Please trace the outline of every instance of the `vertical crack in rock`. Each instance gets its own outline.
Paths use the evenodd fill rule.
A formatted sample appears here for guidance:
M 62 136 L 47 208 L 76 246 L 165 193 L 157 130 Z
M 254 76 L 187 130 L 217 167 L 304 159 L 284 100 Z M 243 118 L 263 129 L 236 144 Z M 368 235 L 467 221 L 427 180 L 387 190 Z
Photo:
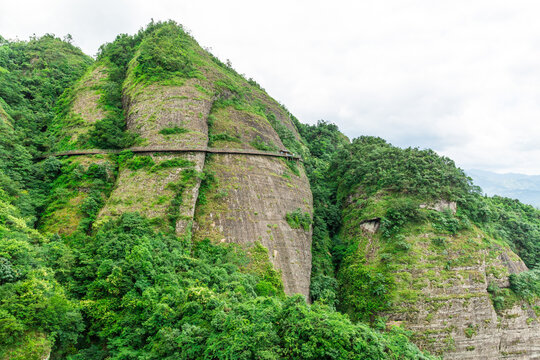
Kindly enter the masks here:
M 193 218 L 200 182 L 200 175 L 204 168 L 205 153 L 172 154 L 164 153 L 142 153 L 133 157 L 147 156 L 153 160 L 148 160 L 151 165 L 135 168 L 127 166 L 121 166 L 117 185 L 106 205 L 100 213 L 102 220 L 128 212 L 137 211 L 165 227 L 172 226 L 179 236 L 186 231 Z M 125 92 L 124 103 L 127 115 L 127 126 L 129 130 L 140 135 L 142 142 L 138 147 L 160 148 L 206 148 L 208 140 L 207 118 L 212 104 L 211 99 L 197 89 L 198 79 L 189 79 L 181 86 L 162 86 L 157 84 L 137 87 Z

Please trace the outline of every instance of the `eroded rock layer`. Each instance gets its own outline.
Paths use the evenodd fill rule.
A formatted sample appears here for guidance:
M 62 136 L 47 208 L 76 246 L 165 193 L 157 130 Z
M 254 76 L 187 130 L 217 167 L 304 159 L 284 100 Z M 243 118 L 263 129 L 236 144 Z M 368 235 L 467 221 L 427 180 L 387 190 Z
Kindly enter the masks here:
M 311 193 L 306 185 L 307 179 L 303 171 L 296 176 L 292 173 L 284 160 L 257 156 L 227 155 L 213 155 L 206 165 L 206 169 L 214 174 L 216 183 L 206 195 L 206 202 L 198 207 L 195 219 L 197 226 L 194 232 L 196 239 L 210 238 L 220 242 L 230 242 L 244 244 L 259 242 L 268 249 L 271 262 L 281 271 L 285 292 L 289 294 L 299 293 L 305 295 L 309 294 L 309 286 L 311 266 L 311 229 L 298 228 L 294 230 L 286 220 L 287 214 L 299 209 L 304 212 L 310 212 L 312 207 Z
M 153 153 L 151 149 L 205 149 L 208 141 L 207 118 L 212 104 L 207 96 L 195 88 L 196 80 L 188 80 L 185 85 L 169 86 L 152 85 L 135 87 L 129 91 L 125 91 L 124 102 L 127 115 L 127 129 L 140 136 L 139 148 L 149 148 L 149 153 L 139 153 L 122 162 L 123 158 L 119 156 L 121 164 L 118 181 L 109 201 L 100 213 L 101 221 L 128 212 L 139 212 L 151 219 L 162 229 L 172 226 L 179 235 L 184 233 L 192 223 L 200 182 L 200 175 L 204 167 L 205 153 Z
M 94 219 L 97 212 L 107 199 L 116 179 L 117 171 L 117 163 L 114 157 L 102 155 L 87 155 L 61 159 L 63 164 L 61 176 L 53 184 L 48 204 L 41 218 L 39 226 L 41 230 L 66 235 L 70 235 L 82 226 L 87 230 L 91 224 L 80 224 L 84 218 Z M 53 121 L 51 132 L 55 140 L 52 147 L 53 151 L 80 149 L 86 148 L 85 138 L 97 122 L 105 118 L 107 113 L 101 100 L 102 94 L 99 89 L 108 80 L 107 67 L 103 65 L 97 65 L 90 68 L 74 87 L 64 94 L 64 113 Z
M 55 118 L 50 130 L 55 139 L 52 149 L 56 151 L 61 150 L 81 149 L 89 146 L 85 142 L 85 138 L 97 122 L 104 119 L 108 114 L 107 110 L 105 109 L 103 95 L 103 87 L 108 83 L 108 66 L 104 64 L 93 65 L 76 84 L 64 94 L 62 100 L 64 114 Z

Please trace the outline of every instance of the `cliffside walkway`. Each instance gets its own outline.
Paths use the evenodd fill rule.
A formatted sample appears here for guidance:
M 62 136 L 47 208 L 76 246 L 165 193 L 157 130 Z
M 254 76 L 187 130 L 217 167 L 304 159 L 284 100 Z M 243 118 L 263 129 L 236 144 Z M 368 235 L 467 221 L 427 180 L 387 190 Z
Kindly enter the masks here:
M 85 155 L 108 154 L 116 154 L 128 150 L 134 153 L 186 153 L 193 152 L 219 154 L 230 154 L 249 155 L 284 158 L 289 160 L 302 161 L 301 157 L 285 151 L 279 152 L 274 152 L 245 149 L 229 149 L 207 148 L 179 148 L 157 147 L 133 147 L 131 148 L 116 150 L 93 149 L 75 150 L 45 154 L 42 155 L 38 158 L 46 158 L 52 156 L 76 156 Z

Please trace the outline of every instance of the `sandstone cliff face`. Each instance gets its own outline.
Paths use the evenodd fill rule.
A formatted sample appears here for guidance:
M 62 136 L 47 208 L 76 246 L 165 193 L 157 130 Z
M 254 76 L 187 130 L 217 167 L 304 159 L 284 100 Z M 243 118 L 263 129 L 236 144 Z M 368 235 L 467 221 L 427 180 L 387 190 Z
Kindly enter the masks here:
M 53 144 L 53 150 L 80 149 L 84 147 L 80 142 L 81 138 L 84 138 L 97 121 L 101 120 L 106 117 L 107 113 L 103 105 L 100 101 L 103 95 L 101 88 L 108 82 L 108 67 L 102 63 L 91 67 L 66 95 L 62 101 L 69 102 L 67 112 L 61 120 L 57 118 L 53 122 L 51 130 L 55 137 L 55 143 Z
M 421 295 L 416 303 L 404 305 L 411 312 L 400 314 L 389 314 L 391 320 L 400 321 L 402 325 L 414 331 L 417 344 L 436 353 L 444 353 L 444 359 L 500 359 L 504 358 L 521 359 L 534 359 L 540 357 L 539 347 L 534 345 L 540 343 L 540 324 L 536 315 L 530 304 L 520 301 L 499 312 L 495 311 L 491 297 L 487 290 L 494 272 L 499 271 L 497 280 L 502 285 L 508 285 L 508 274 L 511 270 L 500 260 L 509 256 L 518 257 L 507 250 L 497 249 L 495 254 L 491 251 L 479 251 L 481 261 L 474 264 L 452 268 L 449 273 L 441 269 L 434 269 L 432 274 L 418 273 L 416 278 L 434 276 L 448 279 L 443 282 L 431 280 L 421 291 Z M 526 268 L 523 263 L 516 259 L 524 269 Z
M 418 346 L 433 353 L 440 354 L 446 359 L 540 359 L 540 320 L 533 309 L 535 305 L 511 296 L 510 290 L 503 290 L 509 287 L 508 275 L 528 270 L 525 264 L 505 244 L 499 243 L 474 226 L 453 233 L 445 232 L 432 221 L 408 225 L 403 237 L 396 239 L 386 239 L 381 236 L 381 230 L 372 227 L 366 228 L 361 211 L 358 219 L 352 219 L 344 224 L 343 235 L 357 246 L 355 253 L 344 260 L 344 267 L 356 266 L 377 267 L 386 262 L 390 263 L 388 270 L 395 282 L 390 310 L 383 314 L 388 317 L 389 325 L 400 325 L 414 332 L 413 339 Z M 496 311 L 489 288 L 495 285 L 502 289 L 504 304 Z M 357 205 L 352 198 L 345 212 L 353 214 Z M 421 210 L 429 216 L 430 211 L 451 210 L 446 207 L 437 210 Z M 384 197 L 373 201 L 385 201 Z
M 298 293 L 308 296 L 311 270 L 311 230 L 293 229 L 286 221 L 286 215 L 298 209 L 308 214 L 312 213 L 312 197 L 308 180 L 301 164 L 294 161 L 246 154 L 236 155 L 215 154 L 208 158 L 204 169 L 215 177 L 215 183 L 205 197 L 205 203 L 198 205 L 195 218 L 196 226 L 194 233 L 195 239 L 211 238 L 216 241 L 246 244 L 259 242 L 269 250 L 270 259 L 276 269 L 281 270 L 285 292 L 289 294 Z M 244 106 L 218 106 L 221 97 L 226 97 L 230 94 L 218 93 L 209 117 L 211 125 L 209 129 L 212 147 L 219 148 L 280 150 L 285 148 L 279 135 L 269 121 L 273 121 L 286 129 L 294 128 L 288 116 L 269 99 L 261 98 L 255 94 L 248 95 Z M 291 136 L 299 137 L 296 131 L 289 130 Z M 256 103 L 259 108 L 254 112 L 252 105 Z
M 207 118 L 212 105 L 212 100 L 209 95 L 202 91 L 201 81 L 197 79 L 186 79 L 183 85 L 171 86 L 155 84 L 146 86 L 141 84 L 129 90 L 125 88 L 124 105 L 127 115 L 127 129 L 139 134 L 143 140 L 139 146 L 148 147 L 204 148 L 206 147 L 208 139 L 208 133 Z M 183 129 L 176 132 L 168 133 L 163 129 Z
M 150 151 L 145 154 L 136 154 L 134 158 L 150 157 L 150 165 L 139 167 L 121 166 L 118 180 L 109 200 L 100 213 L 100 222 L 129 211 L 137 211 L 152 219 L 163 229 L 171 225 L 179 235 L 190 229 L 192 223 L 200 182 L 200 175 L 204 169 L 205 153 L 154 153 Z M 139 86 L 125 92 L 124 99 L 128 130 L 140 135 L 142 140 L 138 147 L 152 149 L 166 148 L 173 149 L 205 149 L 208 141 L 207 119 L 211 106 L 211 100 L 194 86 L 198 83 L 193 79 L 180 86 L 162 86 L 158 84 L 147 86 Z
M 215 174 L 217 184 L 207 195 L 207 204 L 198 206 L 195 219 L 197 224 L 194 233 L 196 240 L 208 237 L 221 242 L 230 242 L 244 244 L 259 242 L 269 250 L 270 259 L 276 268 L 281 270 L 285 292 L 289 294 L 298 293 L 308 296 L 311 266 L 311 230 L 292 229 L 285 219 L 287 214 L 299 208 L 305 211 L 311 210 L 312 200 L 309 188 L 305 186 L 307 179 L 303 171 L 298 175 L 291 174 L 284 160 L 255 156 L 229 155 L 214 155 L 207 163 L 206 168 Z

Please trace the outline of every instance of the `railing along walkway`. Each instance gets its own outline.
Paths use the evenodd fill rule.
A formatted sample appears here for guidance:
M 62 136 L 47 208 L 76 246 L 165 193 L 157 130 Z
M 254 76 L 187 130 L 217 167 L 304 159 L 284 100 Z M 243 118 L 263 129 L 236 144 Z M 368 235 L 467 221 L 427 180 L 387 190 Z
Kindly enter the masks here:
M 207 148 L 181 148 L 153 147 L 134 147 L 126 149 L 116 150 L 93 149 L 73 150 L 42 155 L 40 158 L 46 158 L 50 156 L 76 156 L 85 155 L 108 154 L 117 154 L 123 151 L 128 150 L 134 153 L 154 153 L 158 152 L 165 153 L 183 153 L 192 152 L 220 154 L 231 154 L 250 155 L 285 158 L 291 160 L 302 161 L 301 157 L 287 152 L 273 152 L 257 150 L 241 149 L 229 149 Z

